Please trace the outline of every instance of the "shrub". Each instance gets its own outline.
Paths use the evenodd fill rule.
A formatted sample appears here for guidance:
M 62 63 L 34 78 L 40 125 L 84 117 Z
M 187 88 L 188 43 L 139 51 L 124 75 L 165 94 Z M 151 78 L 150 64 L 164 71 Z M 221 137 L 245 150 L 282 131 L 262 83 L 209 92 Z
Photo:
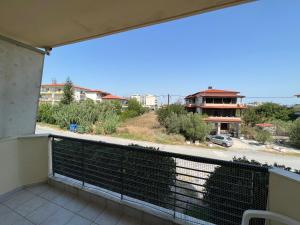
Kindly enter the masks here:
M 95 124 L 95 133 L 98 134 L 111 134 L 115 132 L 117 128 L 119 121 L 119 116 L 116 114 L 112 112 L 107 112 L 104 117 Z
M 54 113 L 58 108 L 56 105 L 52 106 L 51 104 L 47 103 L 42 103 L 39 105 L 37 119 L 38 122 L 42 122 L 51 124 L 55 124 L 56 122 L 56 121 L 53 115 Z
M 203 118 L 201 115 L 192 113 L 184 114 L 179 115 L 174 113 L 172 113 L 167 117 L 165 121 L 166 127 L 168 133 L 182 134 L 185 138 L 194 141 L 198 140 L 200 141 L 204 141 L 206 136 L 208 135 L 211 129 L 211 128 L 208 124 L 204 122 Z
M 136 117 L 141 115 L 145 113 L 146 111 L 146 109 L 135 99 L 130 99 L 128 102 L 127 107 L 121 114 L 121 120 L 124 121 L 128 119 Z
M 156 113 L 157 113 L 159 123 L 163 126 L 166 126 L 166 122 L 167 118 L 174 114 L 178 115 L 187 114 L 187 112 L 183 106 L 179 104 L 172 104 L 167 106 L 159 108 Z
M 241 133 L 243 134 L 246 139 L 252 139 L 254 140 L 256 136 L 256 129 L 253 127 L 245 125 L 242 125 L 241 129 Z
M 289 133 L 291 129 L 293 122 L 291 121 L 274 120 L 273 120 L 269 122 L 275 126 L 275 134 L 278 136 L 289 136 Z
M 300 119 L 296 119 L 298 120 L 294 121 L 291 127 L 289 135 L 291 143 L 295 146 L 298 147 L 300 147 Z
M 165 125 L 167 132 L 168 133 L 172 133 L 177 134 L 181 133 L 182 123 L 182 119 L 181 115 L 175 114 L 173 111 L 165 120 Z
M 204 141 L 206 136 L 210 133 L 210 126 L 204 121 L 202 116 L 198 114 L 190 113 L 189 114 L 181 116 L 181 124 L 182 122 L 181 129 L 181 133 L 188 139 L 195 141 L 195 140 Z
M 271 133 L 265 130 L 258 129 L 256 132 L 255 140 L 259 142 L 260 143 L 265 144 L 265 143 L 270 141 L 272 140 L 272 136 Z

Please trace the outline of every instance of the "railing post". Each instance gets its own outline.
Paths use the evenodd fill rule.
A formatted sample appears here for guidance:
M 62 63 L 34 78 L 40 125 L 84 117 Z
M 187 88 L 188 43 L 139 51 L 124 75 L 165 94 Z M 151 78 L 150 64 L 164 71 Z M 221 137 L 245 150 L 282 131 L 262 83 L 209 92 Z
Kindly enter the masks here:
M 51 142 L 50 146 L 51 150 L 50 148 L 51 152 L 51 157 L 52 159 L 51 158 L 52 163 L 51 161 L 52 165 L 52 176 L 55 176 L 55 167 L 54 158 L 54 154 L 55 144 L 54 137 L 51 137 Z
M 124 188 L 124 180 L 123 178 L 124 174 L 123 176 L 124 170 L 123 166 L 124 156 L 124 149 L 120 150 L 122 151 L 121 156 L 121 178 L 120 176 L 121 180 L 121 200 L 123 200 Z
M 85 183 L 85 155 L 84 146 L 84 142 L 82 142 L 81 147 L 82 164 L 82 187 L 84 187 Z
M 176 195 L 177 187 L 176 189 L 177 184 L 176 171 L 177 173 L 176 169 L 177 171 L 177 165 L 176 158 L 174 158 L 175 164 L 175 182 L 174 180 L 175 184 L 174 196 L 173 207 L 174 212 L 173 216 L 175 220 L 176 216 L 176 203 L 177 193 Z

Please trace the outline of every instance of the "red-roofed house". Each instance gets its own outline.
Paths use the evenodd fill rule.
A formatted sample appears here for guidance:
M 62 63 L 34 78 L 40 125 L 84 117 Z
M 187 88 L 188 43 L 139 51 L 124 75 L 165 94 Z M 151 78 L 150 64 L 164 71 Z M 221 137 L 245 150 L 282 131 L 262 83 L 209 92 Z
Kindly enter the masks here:
M 48 102 L 53 104 L 58 103 L 61 99 L 63 95 L 63 89 L 65 84 L 63 83 L 58 83 L 54 82 L 50 84 L 42 84 L 41 87 L 40 98 L 40 102 Z M 96 102 L 101 102 L 104 96 L 109 95 L 109 93 L 101 91 L 102 90 L 95 90 L 74 85 L 73 88 L 75 101 L 90 99 Z
M 236 136 L 238 136 L 240 131 L 241 117 L 242 110 L 246 108 L 246 105 L 242 103 L 243 96 L 239 94 L 241 93 L 236 91 L 220 90 L 214 89 L 210 86 L 207 90 L 201 91 L 191 95 L 185 97 L 186 106 L 187 110 L 192 112 L 199 113 L 209 116 L 204 120 L 215 124 L 217 134 L 224 133 L 232 133 Z
M 104 102 L 105 101 L 118 101 L 123 105 L 127 104 L 127 99 L 122 97 L 117 96 L 109 94 L 110 95 L 107 95 L 102 98 Z

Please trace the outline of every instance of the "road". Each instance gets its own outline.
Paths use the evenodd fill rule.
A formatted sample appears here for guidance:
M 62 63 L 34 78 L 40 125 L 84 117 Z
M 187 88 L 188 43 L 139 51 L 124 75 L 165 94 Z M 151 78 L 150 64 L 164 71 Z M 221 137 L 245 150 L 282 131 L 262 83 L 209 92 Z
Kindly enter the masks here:
M 64 131 L 48 127 L 37 125 L 36 134 L 52 134 L 84 139 L 99 141 L 124 145 L 137 144 L 143 146 L 150 146 L 158 148 L 162 151 L 171 152 L 190 155 L 225 160 L 231 160 L 234 156 L 239 157 L 246 156 L 249 161 L 253 159 L 262 163 L 266 163 L 270 164 L 277 163 L 282 165 L 288 166 L 294 169 L 300 169 L 300 157 L 293 155 L 281 153 L 275 153 L 258 150 L 254 148 L 244 149 L 236 149 L 232 148 L 221 150 L 217 150 L 209 148 L 205 148 L 196 146 L 182 145 L 169 145 L 152 143 L 152 142 L 130 140 L 114 137 L 100 135 L 82 134 L 73 133 L 68 131 Z

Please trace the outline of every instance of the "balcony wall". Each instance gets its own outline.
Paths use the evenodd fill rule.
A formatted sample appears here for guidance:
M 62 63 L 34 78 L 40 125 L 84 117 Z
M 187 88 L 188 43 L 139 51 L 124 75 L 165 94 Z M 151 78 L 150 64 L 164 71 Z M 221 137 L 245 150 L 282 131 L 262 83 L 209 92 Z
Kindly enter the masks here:
M 279 169 L 270 169 L 269 188 L 269 210 L 273 212 L 281 214 L 289 217 L 297 221 L 300 221 L 300 175 L 290 172 Z M 277 222 L 271 221 L 270 224 L 273 225 L 283 225 Z
M 29 136 L 27 137 L 13 138 L 9 138 L 0 140 L 0 179 L 1 183 L 0 188 L 0 196 L 5 193 L 9 192 L 21 187 L 31 184 L 41 182 L 47 180 L 48 174 L 48 136 Z

